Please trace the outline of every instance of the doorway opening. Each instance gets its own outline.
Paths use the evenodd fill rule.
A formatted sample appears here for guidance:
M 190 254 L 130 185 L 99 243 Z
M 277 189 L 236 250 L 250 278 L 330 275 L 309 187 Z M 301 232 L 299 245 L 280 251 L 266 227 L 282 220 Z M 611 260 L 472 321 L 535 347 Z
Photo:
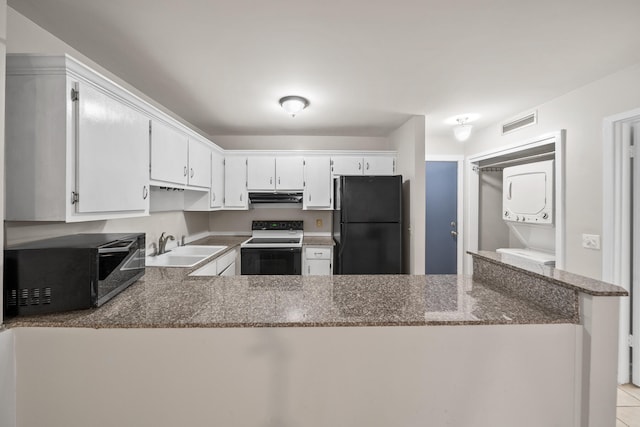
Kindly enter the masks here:
M 640 168 L 637 161 L 640 144 L 640 108 L 605 118 L 603 124 L 603 234 L 602 246 L 603 252 L 603 280 L 624 287 L 630 294 L 630 298 L 621 298 L 619 331 L 618 372 L 618 382 L 622 384 L 630 382 L 640 386 L 640 261 L 637 256 L 640 252 Z

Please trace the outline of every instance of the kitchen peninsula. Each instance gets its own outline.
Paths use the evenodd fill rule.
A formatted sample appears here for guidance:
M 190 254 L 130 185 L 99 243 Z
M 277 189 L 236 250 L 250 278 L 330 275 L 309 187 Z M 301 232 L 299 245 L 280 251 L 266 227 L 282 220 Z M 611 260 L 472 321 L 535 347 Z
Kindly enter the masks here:
M 552 269 L 523 264 L 495 253 L 481 252 L 474 256 L 474 277 L 442 276 L 341 276 L 317 277 L 283 276 L 189 277 L 190 269 L 148 268 L 144 278 L 99 309 L 62 314 L 17 318 L 6 323 L 16 331 L 19 395 L 29 396 L 29 408 L 17 408 L 25 425 L 197 425 L 410 426 L 414 425 L 499 426 L 606 426 L 611 412 L 615 423 L 615 345 L 618 297 L 627 294 L 622 288 Z M 111 409 L 100 421 L 93 417 L 105 405 Z M 612 356 L 610 365 L 599 364 Z M 68 422 L 72 413 L 77 424 Z

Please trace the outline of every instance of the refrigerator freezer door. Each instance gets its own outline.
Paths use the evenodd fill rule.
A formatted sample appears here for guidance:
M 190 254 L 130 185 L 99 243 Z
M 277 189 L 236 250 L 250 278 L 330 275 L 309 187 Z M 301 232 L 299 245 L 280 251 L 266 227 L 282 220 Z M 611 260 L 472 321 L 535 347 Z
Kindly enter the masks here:
M 366 222 L 401 222 L 401 211 L 402 176 L 342 176 L 340 185 L 341 222 L 357 223 Z
M 342 225 L 342 240 L 336 249 L 337 263 L 337 274 L 402 274 L 402 250 L 401 235 L 402 231 L 400 223 L 350 223 Z

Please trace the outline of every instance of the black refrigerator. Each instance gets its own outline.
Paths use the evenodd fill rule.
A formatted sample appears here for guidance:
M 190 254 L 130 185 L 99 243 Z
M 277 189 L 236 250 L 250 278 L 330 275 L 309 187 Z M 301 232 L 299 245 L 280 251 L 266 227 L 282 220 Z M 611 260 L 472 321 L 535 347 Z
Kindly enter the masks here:
M 336 244 L 334 251 L 334 274 L 402 274 L 402 175 L 394 176 L 343 176 L 336 178 L 334 183 L 335 197 L 335 206 L 333 214 L 333 237 Z

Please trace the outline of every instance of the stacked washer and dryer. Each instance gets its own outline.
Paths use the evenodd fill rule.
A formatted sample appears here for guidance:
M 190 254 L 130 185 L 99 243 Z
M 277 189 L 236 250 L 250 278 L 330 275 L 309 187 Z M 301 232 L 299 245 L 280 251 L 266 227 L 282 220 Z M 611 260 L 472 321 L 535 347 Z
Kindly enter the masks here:
M 544 265 L 555 266 L 555 262 L 554 189 L 554 159 L 538 162 L 525 164 L 509 167 L 503 169 L 503 218 L 510 230 L 510 247 L 497 249 L 497 252 L 507 254 Z

